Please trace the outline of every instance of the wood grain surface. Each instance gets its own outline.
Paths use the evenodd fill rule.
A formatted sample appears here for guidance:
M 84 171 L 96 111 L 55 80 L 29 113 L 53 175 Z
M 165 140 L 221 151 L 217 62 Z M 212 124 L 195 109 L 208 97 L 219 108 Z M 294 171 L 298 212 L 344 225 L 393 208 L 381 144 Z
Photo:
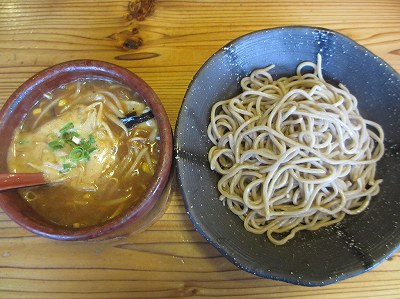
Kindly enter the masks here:
M 18 86 L 35 73 L 47 67 L 67 60 L 88 58 L 108 61 L 125 67 L 136 73 L 149 83 L 160 97 L 174 127 L 187 86 L 193 76 L 206 59 L 231 40 L 255 30 L 286 25 L 309 25 L 329 28 L 343 33 L 369 49 L 399 71 L 400 67 L 400 0 L 389 0 L 271 1 L 180 1 L 156 1 L 152 11 L 146 16 L 147 10 L 142 8 L 136 15 L 127 1 L 52 0 L 34 1 L 2 0 L 0 4 L 0 107 Z M 148 230 L 140 234 L 123 239 L 104 242 L 59 242 L 36 236 L 20 227 L 0 211 L 0 298 L 166 298 L 189 297 L 303 298 L 400 298 L 400 253 L 395 253 L 392 257 L 369 272 L 333 285 L 320 288 L 308 288 L 260 278 L 239 270 L 223 257 L 196 232 L 187 216 L 179 189 L 174 194 L 165 215 Z M 152 2 L 143 0 L 142 5 Z

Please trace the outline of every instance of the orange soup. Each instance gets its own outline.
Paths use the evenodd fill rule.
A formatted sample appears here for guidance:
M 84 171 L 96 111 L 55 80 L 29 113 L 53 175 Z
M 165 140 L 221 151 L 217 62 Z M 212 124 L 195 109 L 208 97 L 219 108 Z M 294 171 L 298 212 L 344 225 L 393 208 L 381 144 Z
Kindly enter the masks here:
M 155 172 L 159 152 L 157 123 L 153 118 L 129 129 L 119 120 L 127 114 L 134 112 L 139 115 L 150 110 L 139 94 L 128 88 L 110 81 L 95 79 L 86 79 L 72 82 L 47 93 L 33 108 L 15 133 L 8 155 L 8 170 L 15 173 L 30 172 L 43 172 L 50 183 L 45 186 L 20 189 L 20 194 L 43 218 L 62 226 L 77 228 L 91 226 L 105 222 L 116 217 L 127 209 L 140 203 L 145 190 Z

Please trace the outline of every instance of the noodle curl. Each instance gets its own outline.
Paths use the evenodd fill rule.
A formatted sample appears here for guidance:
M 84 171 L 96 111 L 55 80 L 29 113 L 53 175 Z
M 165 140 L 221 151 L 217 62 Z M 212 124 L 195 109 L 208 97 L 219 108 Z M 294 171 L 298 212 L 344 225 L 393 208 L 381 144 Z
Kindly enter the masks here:
M 242 93 L 231 99 L 219 101 L 211 109 L 211 121 L 208 127 L 208 136 L 214 145 L 209 151 L 208 157 L 211 169 L 222 175 L 218 183 L 218 189 L 221 194 L 220 199 L 230 210 L 244 221 L 244 227 L 250 232 L 257 234 L 266 234 L 269 240 L 276 245 L 284 244 L 302 230 L 315 230 L 341 221 L 346 214 L 357 214 L 366 209 L 372 197 L 379 192 L 380 179 L 375 179 L 376 163 L 384 154 L 384 132 L 379 124 L 362 118 L 357 107 L 357 100 L 343 84 L 336 87 L 326 82 L 322 76 L 321 57 L 318 54 L 317 63 L 305 62 L 298 65 L 295 76 L 280 78 L 274 81 L 269 71 L 275 66 L 254 70 L 250 75 L 241 80 Z M 304 72 L 304 68 L 312 69 L 312 72 Z

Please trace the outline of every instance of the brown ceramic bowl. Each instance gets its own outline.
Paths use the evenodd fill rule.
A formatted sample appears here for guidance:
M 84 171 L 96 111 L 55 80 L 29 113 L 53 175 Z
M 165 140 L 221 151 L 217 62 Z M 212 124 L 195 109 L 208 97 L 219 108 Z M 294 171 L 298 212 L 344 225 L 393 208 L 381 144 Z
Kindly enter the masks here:
M 166 113 L 161 102 L 153 90 L 138 76 L 126 69 L 106 62 L 90 60 L 77 60 L 56 65 L 40 72 L 21 85 L 10 97 L 0 111 L 0 173 L 7 173 L 7 154 L 14 131 L 19 125 L 35 103 L 42 98 L 43 94 L 65 84 L 80 78 L 89 78 L 93 77 L 111 80 L 131 88 L 139 93 L 153 111 L 159 128 L 160 142 L 160 153 L 156 172 L 144 195 L 144 199 L 139 206 L 134 207 L 112 220 L 98 226 L 75 229 L 58 226 L 41 217 L 21 198 L 16 190 L 0 191 L 0 207 L 10 218 L 23 227 L 39 235 L 60 240 L 85 240 L 125 234 L 130 232 L 143 230 L 156 220 L 165 209 L 168 201 L 170 190 L 170 172 L 173 159 L 172 134 L 171 127 Z

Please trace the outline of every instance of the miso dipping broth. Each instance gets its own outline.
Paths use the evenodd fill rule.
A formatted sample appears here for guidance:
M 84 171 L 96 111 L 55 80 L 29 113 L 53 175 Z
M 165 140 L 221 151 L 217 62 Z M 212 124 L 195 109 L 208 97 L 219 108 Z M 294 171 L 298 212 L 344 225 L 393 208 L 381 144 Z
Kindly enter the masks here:
M 42 99 L 33 107 L 14 135 L 8 154 L 8 167 L 10 172 L 18 173 L 29 172 L 43 172 L 50 185 L 20 189 L 20 194 L 36 212 L 46 219 L 61 226 L 77 228 L 100 224 L 116 217 L 129 208 L 139 204 L 145 191 L 155 172 L 159 152 L 157 124 L 154 118 L 128 129 L 119 119 L 130 113 L 134 112 L 139 115 L 150 110 L 138 93 L 120 84 L 100 79 L 81 79 L 60 87 L 49 93 L 44 94 Z

